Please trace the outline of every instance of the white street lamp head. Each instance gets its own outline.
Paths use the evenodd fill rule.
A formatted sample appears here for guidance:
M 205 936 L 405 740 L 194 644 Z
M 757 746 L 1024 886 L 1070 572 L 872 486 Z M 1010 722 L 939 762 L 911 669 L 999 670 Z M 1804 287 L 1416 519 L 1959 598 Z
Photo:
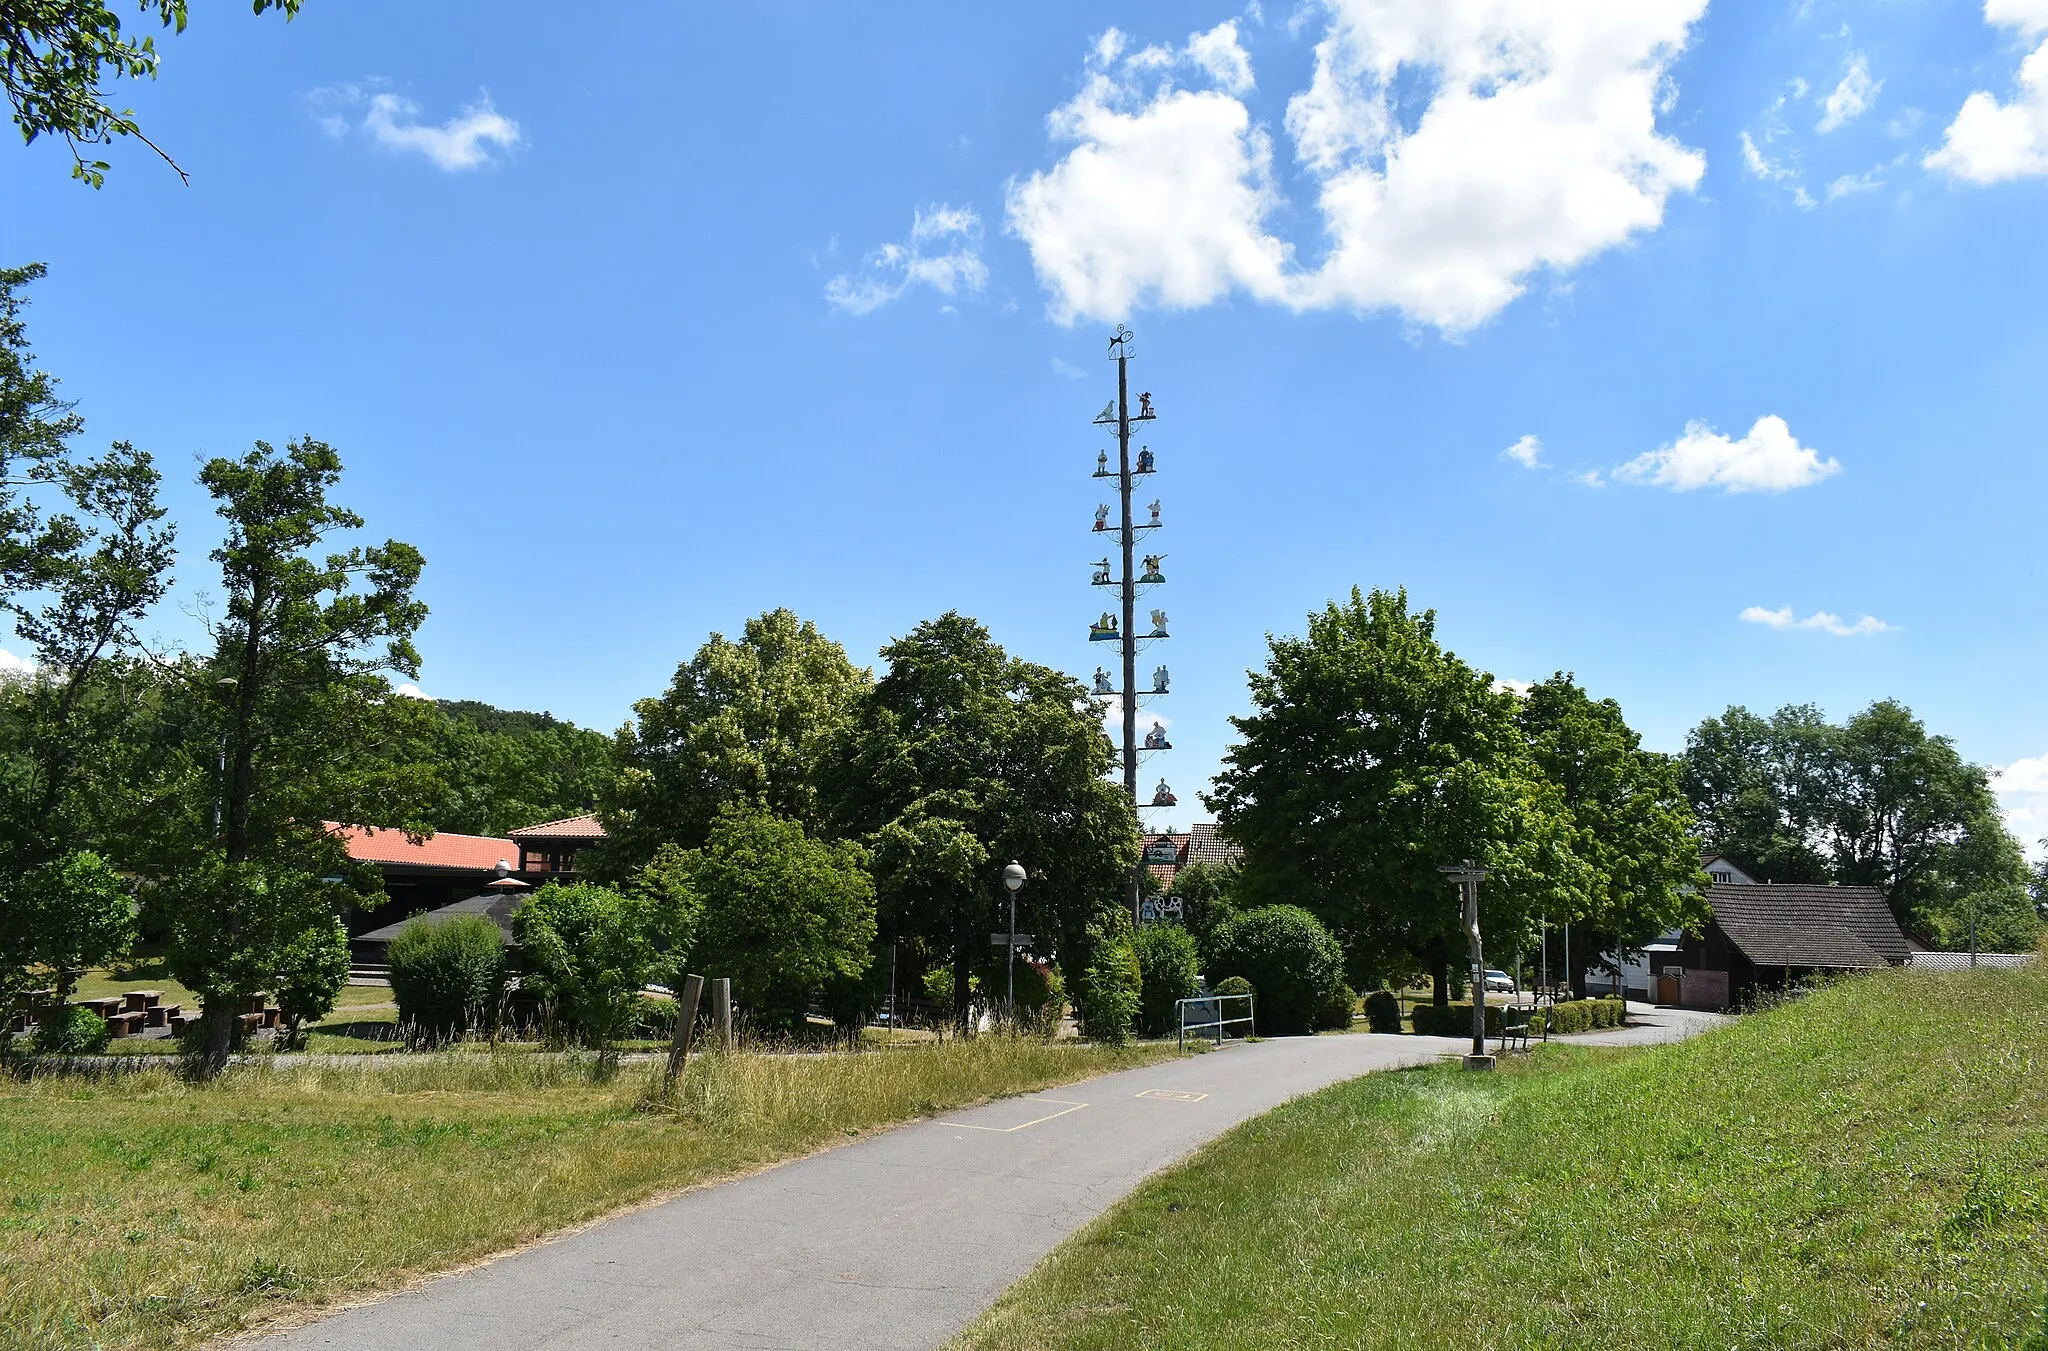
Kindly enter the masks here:
M 1027 879 L 1027 872 L 1020 863 L 1013 861 L 1003 869 L 1002 876 L 1003 883 L 1007 890 L 1013 894 L 1021 890 Z

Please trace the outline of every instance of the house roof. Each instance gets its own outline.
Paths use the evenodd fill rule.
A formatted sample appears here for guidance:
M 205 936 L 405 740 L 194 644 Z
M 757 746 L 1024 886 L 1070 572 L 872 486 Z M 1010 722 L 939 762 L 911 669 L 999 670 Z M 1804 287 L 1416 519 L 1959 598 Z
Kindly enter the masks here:
M 1907 960 L 1912 949 L 1881 894 L 1875 887 L 1790 884 L 1714 884 L 1707 895 L 1714 922 L 1745 957 L 1759 966 L 1789 966 L 1819 969 L 1866 969 Z
M 1929 951 L 1916 951 L 1911 954 L 1909 965 L 1915 969 L 1953 970 L 1970 968 L 1973 963 L 1969 952 Z M 2025 966 L 2033 960 L 2032 954 L 2018 954 L 1981 952 L 1976 955 L 1976 965 L 1981 967 L 2012 968 Z
M 514 841 L 538 840 L 593 840 L 606 838 L 606 832 L 595 816 L 595 814 L 585 814 L 542 823 L 508 832 Z
M 482 915 L 493 920 L 505 934 L 508 942 L 512 941 L 511 916 L 528 898 L 526 893 L 497 894 L 488 892 L 417 914 L 359 935 L 351 941 L 358 943 L 389 943 L 408 925 L 417 920 L 434 927 L 465 915 Z
M 1213 822 L 1199 822 L 1192 825 L 1184 857 L 1186 863 L 1200 862 L 1226 865 L 1238 862 L 1242 856 L 1242 847 L 1218 836 L 1218 825 Z
M 440 832 L 416 844 L 398 829 L 345 826 L 327 822 L 329 829 L 344 838 L 349 856 L 359 862 L 449 871 L 494 872 L 501 862 L 516 871 L 520 849 L 512 839 Z

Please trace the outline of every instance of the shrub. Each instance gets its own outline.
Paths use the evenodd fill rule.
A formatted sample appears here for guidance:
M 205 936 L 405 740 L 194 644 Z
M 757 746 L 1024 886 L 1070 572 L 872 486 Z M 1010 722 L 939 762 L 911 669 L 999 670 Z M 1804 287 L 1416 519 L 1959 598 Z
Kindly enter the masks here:
M 561 1027 L 602 1053 L 632 1026 L 639 992 L 648 982 L 671 979 L 675 962 L 661 950 L 664 933 L 662 904 L 643 892 L 629 895 L 596 884 L 550 884 L 536 893 L 513 916 L 526 977 L 548 1002 Z
M 349 975 L 350 960 L 346 929 L 338 918 L 327 924 L 311 926 L 284 947 L 277 957 L 274 998 L 286 1022 L 281 1040 L 290 1047 L 302 1044 L 304 1024 L 321 1020 L 333 1009 Z
M 1218 982 L 1212 992 L 1218 995 L 1238 996 L 1255 995 L 1255 988 L 1249 980 L 1241 976 L 1230 976 Z
M 1141 1004 L 1142 972 L 1128 934 L 1109 932 L 1099 925 L 1088 926 L 1089 960 L 1074 988 L 1075 1011 L 1083 1035 L 1104 1045 L 1121 1045 L 1128 1041 Z
M 1261 1036 L 1310 1033 L 1335 1000 L 1342 985 L 1342 950 L 1326 928 L 1307 911 L 1295 906 L 1275 905 L 1245 912 L 1224 922 L 1214 935 L 1213 974 L 1246 977 L 1259 991 L 1255 1004 L 1256 1030 Z
M 1566 1035 L 1624 1025 L 1625 1017 L 1622 1002 L 1612 998 L 1601 998 L 1566 1001 L 1550 1007 L 1530 1020 L 1532 1035 L 1541 1035 L 1547 1022 L 1551 1035 Z
M 34 1048 L 39 1054 L 65 1056 L 98 1054 L 107 1048 L 111 1035 L 107 1021 L 92 1009 L 77 1005 L 67 1005 L 49 1011 L 39 1024 L 34 1040 Z
M 1194 996 L 1198 988 L 1198 956 L 1195 941 L 1186 929 L 1177 924 L 1161 923 L 1140 927 L 1133 941 L 1142 983 L 1138 1022 L 1145 1036 L 1158 1037 L 1170 1035 L 1177 1029 L 1176 1001 Z
M 505 942 L 497 923 L 482 915 L 466 915 L 434 923 L 422 917 L 410 921 L 388 945 L 389 979 L 409 1039 L 437 1041 L 455 1037 L 487 1025 L 497 1012 L 506 980 Z
M 1320 1030 L 1347 1030 L 1351 1025 L 1357 1004 L 1357 996 L 1351 988 L 1341 982 L 1330 992 L 1316 1019 L 1316 1027 Z
M 1398 996 L 1390 990 L 1381 989 L 1374 991 L 1366 997 L 1364 1008 L 1370 1030 L 1376 1033 L 1400 1033 L 1402 1029 L 1402 1014 Z

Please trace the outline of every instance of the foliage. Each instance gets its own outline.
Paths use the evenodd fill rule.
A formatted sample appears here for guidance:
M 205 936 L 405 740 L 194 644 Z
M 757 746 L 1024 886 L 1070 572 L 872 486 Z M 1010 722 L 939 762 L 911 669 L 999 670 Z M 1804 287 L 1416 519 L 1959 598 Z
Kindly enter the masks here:
M 1571 819 L 1559 792 L 1533 764 L 1515 718 L 1515 699 L 1437 642 L 1434 611 L 1410 612 L 1405 592 L 1354 592 L 1310 619 L 1306 638 L 1273 638 L 1266 668 L 1250 677 L 1254 714 L 1232 720 L 1242 739 L 1230 749 L 1210 802 L 1225 837 L 1243 845 L 1238 903 L 1297 903 L 1321 919 L 1341 943 L 1351 978 L 1362 986 L 1421 965 L 1434 976 L 1440 1002 L 1448 998 L 1448 969 L 1467 953 L 1457 894 L 1438 869 L 1469 857 L 1492 871 L 1481 891 L 1481 930 L 1496 947 L 1528 940 L 1539 912 L 1568 915 L 1588 889 L 1588 869 L 1575 852 Z M 1284 1021 L 1305 1030 L 1315 1001 L 1287 1007 Z M 1278 993 L 1254 977 L 1267 999 Z
M 1009 903 L 998 874 L 1009 859 L 1023 861 L 1032 878 L 1017 898 L 1017 924 L 1061 957 L 1077 1002 L 1094 998 L 1074 976 L 1097 966 L 1089 944 L 1103 921 L 1124 912 L 1123 893 L 1138 859 L 1138 829 L 1132 804 L 1108 778 L 1114 754 L 1085 688 L 1065 674 L 1008 656 L 975 620 L 951 613 L 925 622 L 882 651 L 888 668 L 859 709 L 832 764 L 833 829 L 866 842 L 872 852 L 881 933 L 952 964 L 955 1016 L 965 1022 L 971 978 L 1002 963 L 987 934 L 1008 925 Z M 1098 983 L 1105 996 L 1116 982 Z
M 588 1046 L 603 1053 L 631 1028 L 638 994 L 649 983 L 668 983 L 677 976 L 679 913 L 646 889 L 626 893 L 589 882 L 566 886 L 551 883 L 538 890 L 512 917 L 525 980 L 549 1002 L 561 1026 Z
M 1872 885 L 1883 891 L 1895 915 L 1909 929 L 1954 943 L 1965 898 L 2025 883 L 2025 861 L 2003 824 L 1984 769 L 1963 760 L 1948 737 L 1931 736 L 1910 710 L 1893 700 L 1880 700 L 1836 727 L 1813 706 L 1787 706 L 1766 719 L 1735 706 L 1690 733 L 1681 776 L 1708 844 L 1768 880 Z
M 278 954 L 271 992 L 283 1018 L 283 1039 L 288 1046 L 301 1045 L 303 1025 L 320 1021 L 335 1008 L 341 990 L 345 987 L 351 966 L 346 925 L 338 918 L 330 917 L 328 924 L 311 923 Z
M 64 140 L 73 158 L 72 176 L 98 189 L 110 165 L 102 160 L 87 160 L 80 148 L 110 144 L 117 136 L 136 136 L 185 177 L 183 170 L 142 133 L 132 110 L 116 111 L 107 103 L 101 85 L 106 78 L 155 78 L 159 60 L 153 37 L 146 35 L 137 40 L 125 33 L 110 0 L 0 0 L 0 82 L 26 144 L 47 133 Z M 141 13 L 154 13 L 164 26 L 182 34 L 187 22 L 187 0 L 137 0 Z M 251 0 L 254 13 L 275 10 L 291 18 L 303 0 Z
M 78 1005 L 68 1004 L 48 1011 L 37 1026 L 33 1047 L 37 1054 L 62 1056 L 99 1054 L 107 1049 L 111 1036 L 109 1023 L 94 1010 Z
M 1570 911 L 1548 917 L 1578 923 L 1589 936 L 1572 949 L 1578 969 L 1566 974 L 1574 988 L 1584 986 L 1585 955 L 1605 950 L 1635 950 L 1671 929 L 1702 927 L 1706 919 L 1704 896 L 1710 881 L 1701 869 L 1692 813 L 1674 758 L 1644 750 L 1613 699 L 1593 701 L 1571 676 L 1561 672 L 1531 687 L 1521 700 L 1516 714 L 1537 769 L 1556 787 L 1571 818 L 1573 851 L 1584 865 L 1587 888 Z
M 400 1022 L 416 1040 L 439 1041 L 455 1038 L 487 1025 L 496 1013 L 505 990 L 507 971 L 505 940 L 497 923 L 483 915 L 464 915 L 436 923 L 418 917 L 406 924 L 388 945 L 389 981 L 397 1004 Z
M 1226 920 L 1237 913 L 1238 868 L 1234 865 L 1196 861 L 1179 870 L 1175 878 L 1173 890 L 1183 901 L 1183 921 L 1205 961 L 1214 932 Z
M 1367 994 L 1364 1003 L 1364 1009 L 1370 1030 L 1375 1033 L 1399 1033 L 1403 1030 L 1401 1005 L 1398 997 L 1392 990 L 1380 989 Z
M 1358 998 L 1355 991 L 1341 981 L 1327 991 L 1325 999 L 1315 1016 L 1314 1025 L 1317 1030 L 1347 1030 L 1351 1027 L 1358 1008 Z
M 1157 923 L 1138 927 L 1132 942 L 1140 969 L 1142 985 L 1138 1026 L 1144 1035 L 1154 1037 L 1171 1035 L 1177 1026 L 1176 1001 L 1197 995 L 1201 962 L 1192 936 L 1179 924 Z
M 102 964 L 126 950 L 134 929 L 134 904 L 120 875 L 105 861 L 91 852 L 67 855 L 7 881 L 0 895 L 0 1008 L 5 1008 L 21 991 L 46 984 L 54 988 L 58 1001 L 69 999 L 84 968 Z
M 1290 1035 L 1310 1032 L 1325 1015 L 1341 990 L 1348 1005 L 1350 992 L 1343 990 L 1343 952 L 1332 935 L 1315 916 L 1298 906 L 1278 905 L 1249 910 L 1226 922 L 1216 933 L 1212 975 L 1240 976 L 1248 980 L 1257 992 L 1254 1010 L 1259 1035 Z
M 1547 1025 L 1550 1035 L 1566 1035 L 1621 1026 L 1625 1023 L 1625 1010 L 1621 1001 L 1612 998 L 1570 1000 L 1547 1006 L 1531 1018 L 1530 1029 L 1532 1035 L 1542 1035 Z M 1496 1031 L 1490 1012 L 1489 1031 Z
M 616 777 L 601 787 L 599 814 L 609 836 L 593 862 L 603 877 L 622 878 L 652 859 L 659 846 L 668 842 L 690 850 L 705 844 L 722 809 L 755 807 L 795 821 L 816 834 L 826 808 L 819 795 L 823 761 L 845 730 L 871 678 L 850 663 L 842 647 L 784 608 L 748 620 L 738 642 L 714 633 L 689 662 L 679 667 L 665 695 L 634 704 L 634 718 L 613 740 Z
M 812 995 L 835 980 L 857 980 L 867 972 L 876 931 L 874 885 L 866 867 L 866 853 L 857 843 L 814 840 L 800 823 L 758 809 L 740 808 L 719 815 L 703 848 L 675 861 L 702 906 L 702 921 L 690 954 L 693 964 L 708 974 L 732 978 L 735 1001 L 764 1027 L 791 1028 L 801 1024 Z
M 1127 921 L 1120 927 L 1110 922 L 1091 927 L 1086 948 L 1090 959 L 1073 985 L 1076 1018 L 1082 1034 L 1100 1045 L 1119 1046 L 1130 1040 L 1134 1021 L 1141 1009 L 1143 977 Z
M 328 500 L 343 470 L 333 449 L 309 438 L 289 444 L 282 456 L 262 441 L 242 459 L 215 458 L 202 467 L 200 479 L 229 525 L 213 558 L 221 566 L 226 612 L 207 620 L 214 653 L 173 671 L 172 716 L 184 726 L 184 772 L 155 820 L 153 873 L 165 880 L 172 971 L 205 998 L 209 1035 L 201 1071 L 216 1074 L 226 1059 L 233 1011 L 254 991 L 275 987 L 303 937 L 335 933 L 335 919 L 353 900 L 377 892 L 375 871 L 353 863 L 324 822 L 421 828 L 418 809 L 432 789 L 429 771 L 379 761 L 377 745 L 396 707 L 385 672 L 417 675 L 418 657 L 410 641 L 426 610 L 412 595 L 424 562 L 415 548 L 396 541 L 315 554 L 332 535 L 362 529 L 362 518 Z
M 1146 1345 L 1200 1351 L 1253 1346 L 1655 1347 L 1686 1351 L 1748 1347 L 2014 1348 L 2041 1334 L 2048 1161 L 2048 1079 L 2021 1068 L 2048 1060 L 2048 969 L 1965 973 L 1880 972 L 1675 1045 L 1629 1050 L 1551 1045 L 1485 1076 L 1453 1068 L 1365 1076 L 1298 1099 L 1241 1127 L 1154 1179 L 1050 1256 L 956 1342 L 965 1351 L 1077 1351 Z
M 613 777 L 609 737 L 542 714 L 501 710 L 475 701 L 391 700 L 380 758 L 391 766 L 426 770 L 433 783 L 418 812 L 437 831 L 499 836 L 516 829 L 590 812 Z
M 1249 980 L 1241 976 L 1231 976 L 1222 979 L 1214 985 L 1212 992 L 1220 996 L 1233 996 L 1256 995 L 1256 989 Z

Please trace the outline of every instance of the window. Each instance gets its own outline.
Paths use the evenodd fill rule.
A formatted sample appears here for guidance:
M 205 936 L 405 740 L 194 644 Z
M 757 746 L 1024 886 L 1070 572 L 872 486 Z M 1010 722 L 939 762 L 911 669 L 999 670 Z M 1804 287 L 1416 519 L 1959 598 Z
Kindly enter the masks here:
M 1719 883 L 1727 883 L 1732 884 L 1734 880 L 1732 872 L 1718 869 L 1710 872 L 1712 880 Z

